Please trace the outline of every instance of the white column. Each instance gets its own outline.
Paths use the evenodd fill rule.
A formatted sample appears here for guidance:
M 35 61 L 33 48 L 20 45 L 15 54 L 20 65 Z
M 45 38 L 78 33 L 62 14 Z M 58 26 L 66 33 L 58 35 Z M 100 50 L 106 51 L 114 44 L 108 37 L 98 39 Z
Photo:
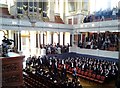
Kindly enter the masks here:
M 36 49 L 36 55 L 38 55 L 39 57 L 40 53 L 40 40 L 39 36 L 40 32 L 38 30 L 37 34 L 36 38 L 37 36 L 37 42 L 38 40 L 37 44 L 38 42 L 38 47 Z
M 4 36 L 4 32 L 2 31 L 0 31 L 0 46 L 2 44 L 3 36 Z
M 48 16 L 50 20 L 50 21 L 54 21 L 54 8 L 55 4 L 54 6 L 54 0 L 48 0 L 48 8 L 49 6 L 48 11 Z
M 72 46 L 74 46 L 74 33 L 72 33 Z
M 44 32 L 44 43 L 46 46 L 47 42 L 47 32 Z
M 66 16 L 69 15 L 68 10 L 68 0 L 65 0 L 65 4 L 66 8 L 65 6 L 65 12 Z
M 66 46 L 68 42 L 70 46 L 70 33 L 69 32 L 65 32 L 65 44 Z
M 72 47 L 69 47 L 69 52 L 72 52 Z
M 54 43 L 57 44 L 58 42 L 58 35 L 55 31 L 53 34 L 53 45 Z
M 60 45 L 63 45 L 63 32 L 60 32 Z
M 10 30 L 8 30 L 8 38 L 14 40 L 14 32 Z M 14 43 L 12 43 L 12 48 L 14 45 Z M 2 37 L 3 37 L 3 36 L 2 35 Z
M 43 32 L 39 33 L 41 34 L 41 44 L 43 44 Z
M 37 54 L 36 53 L 36 31 L 30 31 L 30 43 L 31 55 Z
M 51 44 L 51 32 L 49 31 L 47 31 L 47 44 Z
M 14 36 L 13 31 L 9 30 L 8 30 L 8 38 L 10 39 L 14 39 L 14 37 L 13 34 Z
M 59 9 L 60 16 L 63 20 L 64 10 L 64 0 L 59 0 L 59 5 L 58 7 Z
M 37 34 L 38 40 L 37 38 L 38 44 L 38 48 L 40 48 L 39 44 L 40 45 L 39 33 L 40 34 L 38 31 Z
M 20 46 L 20 39 L 19 38 L 20 34 L 19 36 L 19 31 L 17 32 L 18 36 L 18 51 L 20 51 L 20 49 L 19 44 Z
M 58 6 L 58 0 L 55 0 L 55 13 L 59 13 Z

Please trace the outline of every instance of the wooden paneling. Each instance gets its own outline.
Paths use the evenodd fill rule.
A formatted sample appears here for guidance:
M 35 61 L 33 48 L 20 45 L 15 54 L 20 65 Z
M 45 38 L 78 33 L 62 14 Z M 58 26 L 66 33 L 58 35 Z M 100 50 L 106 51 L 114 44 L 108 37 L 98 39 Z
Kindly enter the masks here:
M 78 18 L 74 18 L 74 24 L 78 24 Z
M 55 16 L 55 23 L 59 23 L 64 24 L 64 23 L 60 16 Z
M 16 86 L 16 87 L 24 85 L 23 84 L 23 80 L 22 69 L 22 65 L 24 56 L 19 56 L 15 57 L 8 57 L 0 58 L 2 61 L 2 86 L 5 87 Z
M 0 13 L 2 13 L 4 15 L 10 15 L 8 9 L 9 8 L 0 8 Z
M 68 24 L 72 24 L 72 18 L 70 19 L 68 19 Z
M 74 41 L 75 45 L 78 45 L 78 34 L 75 34 L 74 37 Z

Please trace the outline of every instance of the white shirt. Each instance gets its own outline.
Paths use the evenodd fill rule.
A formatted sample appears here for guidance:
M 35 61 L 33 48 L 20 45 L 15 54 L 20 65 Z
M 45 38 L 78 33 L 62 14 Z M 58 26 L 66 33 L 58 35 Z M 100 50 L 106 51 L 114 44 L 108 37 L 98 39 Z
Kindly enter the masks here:
M 50 65 L 52 65 L 51 59 L 50 61 Z
M 40 62 L 42 65 L 42 60 L 40 58 Z
M 82 68 L 84 68 L 85 64 L 84 65 L 83 63 Z
M 72 62 L 72 66 L 73 68 L 73 64 Z
M 64 63 L 64 69 L 66 69 L 66 65 Z
M 113 10 L 112 15 L 116 15 L 117 11 L 116 13 L 116 10 Z
M 57 67 L 57 62 L 55 62 L 55 66 Z
M 64 64 L 64 60 L 62 60 L 62 64 Z

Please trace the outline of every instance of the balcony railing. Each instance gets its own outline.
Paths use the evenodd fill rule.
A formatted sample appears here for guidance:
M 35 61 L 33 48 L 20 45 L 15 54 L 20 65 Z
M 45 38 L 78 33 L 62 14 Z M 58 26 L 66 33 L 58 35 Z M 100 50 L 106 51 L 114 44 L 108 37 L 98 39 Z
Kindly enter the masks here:
M 95 32 L 108 31 L 115 31 L 119 32 L 120 30 L 118 30 L 118 27 L 120 24 L 118 21 L 119 20 L 111 20 L 109 21 L 105 21 L 95 22 L 85 23 L 77 25 L 73 25 L 75 29 L 74 31 L 79 32 Z
M 33 27 L 32 26 L 30 22 L 28 21 L 30 20 L 22 19 L 13 19 L 8 17 L 10 16 L 6 16 L 4 17 L 0 17 L 0 21 L 1 19 L 0 24 L 1 25 L 3 29 L 7 29 L 12 30 L 10 29 L 14 30 L 18 30 L 19 28 L 18 27 L 22 28 L 20 29 L 22 30 L 26 30 L 26 27 L 28 29 L 29 27 L 29 30 L 33 30 L 33 28 L 35 29 L 34 30 L 49 31 L 59 31 L 57 32 L 62 31 L 66 32 L 64 31 L 71 32 L 73 30 L 73 26 L 72 25 L 64 24 L 55 23 L 43 22 L 36 22 L 34 27 Z

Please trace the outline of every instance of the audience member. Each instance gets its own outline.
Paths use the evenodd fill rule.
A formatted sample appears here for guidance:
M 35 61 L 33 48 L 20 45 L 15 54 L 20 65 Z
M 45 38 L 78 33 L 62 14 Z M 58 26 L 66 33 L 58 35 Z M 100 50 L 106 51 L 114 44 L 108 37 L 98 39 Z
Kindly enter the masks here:
M 48 57 L 49 56 L 39 57 L 38 56 L 39 60 L 38 62 L 34 61 L 37 60 L 38 60 L 36 56 L 32 56 L 34 57 L 29 57 L 29 59 L 27 59 L 26 64 L 30 66 L 27 66 L 27 68 L 33 67 L 31 68 L 38 68 L 35 66 L 41 67 L 38 69 L 36 70 L 41 71 L 39 70 L 44 68 L 41 68 L 43 66 L 37 66 L 40 65 L 44 65 L 45 68 L 50 69 L 48 70 L 49 72 L 50 73 L 54 75 L 54 77 L 58 77 L 60 75 L 58 71 L 58 68 L 61 68 L 61 76 L 62 80 L 65 80 L 67 77 L 67 71 L 72 71 L 73 78 L 76 82 L 77 78 L 78 70 L 80 70 L 80 69 L 85 72 L 88 71 L 90 71 L 91 70 L 94 74 L 103 76 L 109 79 L 115 78 L 118 73 L 118 63 L 116 62 L 100 59 L 98 59 L 87 57 L 82 56 L 68 57 L 64 59 L 52 56 Z M 37 62 L 39 64 L 36 64 Z M 62 66 L 59 66 L 60 65 Z
M 83 23 L 94 22 L 103 21 L 112 20 L 116 20 L 118 18 L 119 20 L 120 14 L 119 16 L 120 12 L 120 9 L 117 7 L 112 8 L 114 9 L 110 9 L 100 10 L 96 12 L 92 15 L 92 14 L 89 15 L 84 17 L 83 22 Z
M 82 48 L 93 49 L 109 50 L 113 49 L 112 50 L 113 51 L 118 51 L 118 37 L 119 33 L 106 32 L 104 33 L 100 33 L 96 35 L 95 34 L 97 33 L 92 33 L 94 34 L 87 36 L 89 37 L 86 37 L 85 41 L 82 43 L 81 41 L 78 45 L 78 47 Z M 112 49 L 113 46 L 115 48 Z

